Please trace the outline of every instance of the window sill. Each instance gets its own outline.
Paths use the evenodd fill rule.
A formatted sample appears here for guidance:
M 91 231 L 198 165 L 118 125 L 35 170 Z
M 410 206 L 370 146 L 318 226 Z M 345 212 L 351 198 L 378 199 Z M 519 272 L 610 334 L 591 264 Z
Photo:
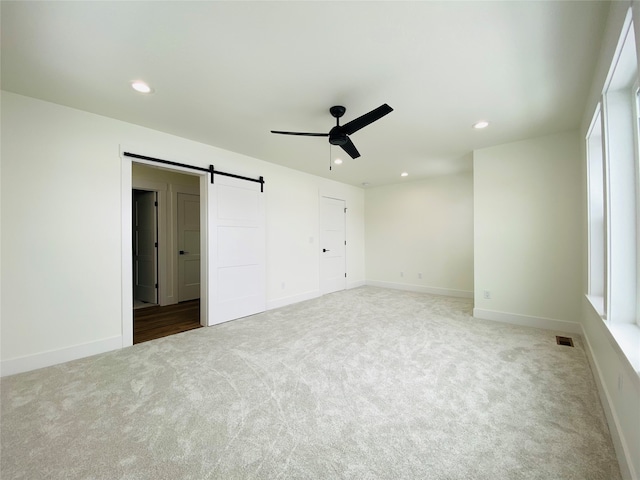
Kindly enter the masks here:
M 586 296 L 595 311 L 599 314 L 612 337 L 611 339 L 615 345 L 627 359 L 635 372 L 640 376 L 640 328 L 637 324 L 614 322 L 604 319 L 604 301 L 603 297 L 588 295 Z
M 631 365 L 638 375 L 640 375 L 640 329 L 637 325 L 626 323 L 617 323 L 609 321 L 605 321 L 605 323 L 618 345 L 627 358 Z
M 600 317 L 604 319 L 605 315 L 604 308 L 604 297 L 600 296 L 590 295 L 586 295 L 587 298 L 596 312 L 600 315 Z

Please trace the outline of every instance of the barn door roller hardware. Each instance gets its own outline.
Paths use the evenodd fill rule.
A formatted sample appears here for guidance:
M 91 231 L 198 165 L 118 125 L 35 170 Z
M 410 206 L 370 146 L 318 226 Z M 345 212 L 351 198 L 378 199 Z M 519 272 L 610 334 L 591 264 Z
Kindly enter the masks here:
M 190 165 L 172 161 L 160 159 L 128 152 L 124 152 L 123 155 L 128 157 L 140 159 L 162 164 L 176 166 L 193 170 L 206 172 L 211 174 L 211 183 L 214 184 L 214 176 L 215 174 L 253 182 L 260 183 L 261 187 L 261 192 L 264 192 L 264 185 L 265 181 L 263 176 L 256 178 L 247 177 L 226 172 L 215 170 L 215 166 L 211 165 L 207 168 Z

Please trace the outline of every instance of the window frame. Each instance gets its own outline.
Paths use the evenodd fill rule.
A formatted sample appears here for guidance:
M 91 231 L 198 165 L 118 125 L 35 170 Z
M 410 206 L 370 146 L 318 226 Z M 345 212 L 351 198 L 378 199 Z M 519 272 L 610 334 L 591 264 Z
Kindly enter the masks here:
M 635 176 L 635 191 L 636 229 L 636 313 L 635 317 L 636 325 L 640 328 L 640 79 L 636 73 L 636 78 L 631 91 L 634 116 L 635 125 L 634 132 Z M 633 28 L 633 22 L 630 27 Z

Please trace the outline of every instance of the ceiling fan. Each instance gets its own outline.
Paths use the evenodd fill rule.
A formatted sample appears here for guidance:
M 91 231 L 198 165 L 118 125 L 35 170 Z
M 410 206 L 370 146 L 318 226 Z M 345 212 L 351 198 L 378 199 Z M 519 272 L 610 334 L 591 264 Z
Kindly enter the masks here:
M 351 140 L 348 136 L 379 119 L 393 111 L 389 105 L 385 104 L 341 126 L 339 120 L 347 110 L 344 106 L 332 106 L 329 111 L 336 120 L 336 126 L 331 129 L 329 133 L 316 133 L 298 132 L 276 131 L 272 130 L 271 133 L 279 134 L 303 136 L 329 137 L 330 144 L 339 146 L 354 159 L 360 157 L 360 154 Z

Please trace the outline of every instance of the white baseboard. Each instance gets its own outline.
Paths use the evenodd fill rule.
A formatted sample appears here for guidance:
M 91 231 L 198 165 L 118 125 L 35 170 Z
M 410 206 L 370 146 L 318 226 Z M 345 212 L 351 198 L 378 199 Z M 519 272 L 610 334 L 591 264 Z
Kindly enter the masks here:
M 562 320 L 508 313 L 474 308 L 473 313 L 474 317 L 482 319 L 551 330 L 572 333 L 581 335 L 584 341 L 586 354 L 593 371 L 600 398 L 612 438 L 622 475 L 624 480 L 639 480 L 632 463 L 628 445 L 620 432 L 622 432 L 620 421 L 616 412 L 614 403 L 610 393 L 607 389 L 602 370 L 595 357 L 588 336 L 580 323 Z
M 396 283 L 383 281 L 367 280 L 365 283 L 366 285 L 392 289 L 417 292 L 446 296 L 466 298 L 473 298 L 473 292 L 469 291 L 450 289 L 409 284 Z
M 537 328 L 579 334 L 583 333 L 580 323 L 570 321 L 524 315 L 474 308 L 473 311 L 473 316 L 477 318 L 487 320 Z
M 267 310 L 278 308 L 308 300 L 319 297 L 321 293 L 317 290 L 313 290 L 299 294 L 267 301 Z
M 615 409 L 614 404 L 605 382 L 602 370 L 593 352 L 589 338 L 583 329 L 582 335 L 588 360 L 591 366 L 601 402 L 614 445 L 621 471 L 622 478 L 625 480 L 636 480 L 639 478 L 634 470 L 628 446 L 624 438 L 620 433 L 622 431 L 618 415 Z
M 0 363 L 0 376 L 6 376 L 33 370 L 50 366 L 122 348 L 122 337 L 121 335 L 93 342 L 73 346 L 61 349 L 5 360 Z
M 314 290 L 312 291 L 304 292 L 304 293 L 286 297 L 270 300 L 267 303 L 267 310 L 278 308 L 297 303 L 322 296 L 319 290 Z M 347 284 L 346 289 L 351 289 L 360 287 L 366 284 L 364 281 L 359 281 L 355 282 L 351 282 Z

